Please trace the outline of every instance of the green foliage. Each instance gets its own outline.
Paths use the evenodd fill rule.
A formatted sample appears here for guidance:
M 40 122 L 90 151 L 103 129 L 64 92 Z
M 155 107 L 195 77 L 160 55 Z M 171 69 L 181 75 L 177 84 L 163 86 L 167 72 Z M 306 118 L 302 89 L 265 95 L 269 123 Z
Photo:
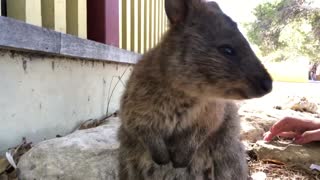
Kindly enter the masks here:
M 247 34 L 250 41 L 258 46 L 262 56 L 271 56 L 273 61 L 279 61 L 293 59 L 296 57 L 301 56 L 309 57 L 312 61 L 320 61 L 320 9 L 311 6 L 311 2 L 304 0 L 278 0 L 271 2 L 266 2 L 257 6 L 254 10 L 253 14 L 257 17 L 254 22 L 246 24 Z

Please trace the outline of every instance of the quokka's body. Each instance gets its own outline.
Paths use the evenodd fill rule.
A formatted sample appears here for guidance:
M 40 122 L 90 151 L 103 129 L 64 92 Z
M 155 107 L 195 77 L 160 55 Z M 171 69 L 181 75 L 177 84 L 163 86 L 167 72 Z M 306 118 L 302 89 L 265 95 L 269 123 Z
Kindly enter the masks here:
M 257 58 L 233 21 L 221 11 L 216 3 L 197 0 L 166 0 L 165 5 L 167 14 L 170 21 L 170 28 L 159 44 L 143 56 L 134 68 L 121 101 L 120 116 L 122 124 L 119 130 L 120 151 L 119 156 L 119 172 L 120 180 L 142 180 L 146 179 L 155 180 L 194 180 L 242 180 L 247 179 L 247 167 L 244 150 L 239 139 L 239 122 L 236 105 L 231 100 L 238 99 L 246 99 L 260 97 L 270 92 L 272 88 L 272 81 L 269 75 Z

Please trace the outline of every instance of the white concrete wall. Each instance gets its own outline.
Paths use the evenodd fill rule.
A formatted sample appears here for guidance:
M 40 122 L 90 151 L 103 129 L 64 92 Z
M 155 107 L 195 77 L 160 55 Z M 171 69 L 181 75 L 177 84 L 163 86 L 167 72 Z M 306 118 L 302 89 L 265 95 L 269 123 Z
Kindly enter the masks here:
M 3 50 L 0 50 L 0 153 L 3 153 L 8 148 L 16 145 L 21 142 L 22 137 L 26 137 L 28 141 L 36 142 L 53 137 L 66 134 L 73 130 L 80 122 L 93 118 L 99 118 L 105 114 L 108 106 L 108 99 L 111 95 L 111 91 L 114 90 L 109 106 L 109 113 L 112 113 L 118 109 L 119 104 L 119 100 L 124 88 L 124 84 L 132 69 L 132 65 L 110 63 L 99 61 L 93 61 L 56 57 L 42 56 Z M 121 83 L 118 78 L 123 75 Z

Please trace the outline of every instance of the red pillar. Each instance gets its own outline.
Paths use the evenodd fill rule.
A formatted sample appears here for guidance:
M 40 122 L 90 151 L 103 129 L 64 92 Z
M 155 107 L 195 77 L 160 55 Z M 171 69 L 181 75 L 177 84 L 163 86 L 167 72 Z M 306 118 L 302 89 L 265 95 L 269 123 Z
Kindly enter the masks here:
M 87 0 L 88 14 L 88 39 L 114 46 L 119 47 L 119 4 L 118 0 Z

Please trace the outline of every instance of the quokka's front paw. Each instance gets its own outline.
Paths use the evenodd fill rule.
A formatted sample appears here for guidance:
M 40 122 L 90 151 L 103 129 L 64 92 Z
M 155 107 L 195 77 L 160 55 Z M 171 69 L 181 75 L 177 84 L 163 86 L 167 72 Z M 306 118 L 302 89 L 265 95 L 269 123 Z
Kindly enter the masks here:
M 165 165 L 169 163 L 170 163 L 170 157 L 168 152 L 165 148 L 165 150 L 156 149 L 158 150 L 150 150 L 151 156 L 153 161 L 158 164 L 161 165 Z
M 187 167 L 190 163 L 192 159 L 193 151 L 191 151 L 187 149 L 170 149 L 169 152 L 171 161 L 174 168 L 182 168 Z
M 165 142 L 170 155 L 170 158 L 172 162 L 174 168 L 180 168 L 187 167 L 190 163 L 192 159 L 192 157 L 196 149 L 194 148 L 196 147 L 193 142 L 192 140 L 191 142 L 193 132 L 189 129 L 184 130 L 179 132 L 175 132 L 171 137 L 166 139 Z
M 164 139 L 158 138 L 151 139 L 151 138 L 145 141 L 148 147 L 148 149 L 150 153 L 152 160 L 156 163 L 160 165 L 164 165 L 170 163 L 170 158 L 169 153 L 167 149 L 166 145 L 163 140 Z

